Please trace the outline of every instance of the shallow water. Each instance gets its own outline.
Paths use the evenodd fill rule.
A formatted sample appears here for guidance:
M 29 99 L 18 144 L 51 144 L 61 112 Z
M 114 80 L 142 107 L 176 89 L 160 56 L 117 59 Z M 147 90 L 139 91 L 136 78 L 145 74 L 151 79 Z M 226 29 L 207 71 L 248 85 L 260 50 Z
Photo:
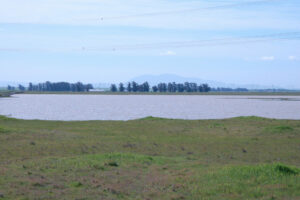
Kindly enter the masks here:
M 0 98 L 0 115 L 4 115 L 16 118 L 23 119 L 58 120 L 70 121 L 73 120 L 128 120 L 141 118 L 151 116 L 167 118 L 186 119 L 213 119 L 228 118 L 240 116 L 256 116 L 281 119 L 300 119 L 300 96 L 291 97 L 281 96 L 220 96 L 172 95 L 35 95 L 21 94 L 15 95 L 11 98 Z

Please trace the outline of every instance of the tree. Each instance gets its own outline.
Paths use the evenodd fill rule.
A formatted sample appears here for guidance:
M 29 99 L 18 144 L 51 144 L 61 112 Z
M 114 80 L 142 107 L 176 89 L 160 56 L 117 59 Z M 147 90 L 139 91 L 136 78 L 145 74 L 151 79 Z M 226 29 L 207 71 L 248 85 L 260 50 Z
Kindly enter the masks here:
M 33 84 L 30 82 L 29 84 L 28 91 L 33 91 Z
M 125 91 L 125 87 L 124 87 L 123 83 L 120 83 L 119 86 L 119 90 L 120 92 L 124 92 Z
M 202 84 L 202 85 L 204 92 L 208 92 L 212 89 L 207 85 L 209 84 Z
M 169 92 L 173 92 L 173 85 L 170 83 L 168 83 L 167 90 Z
M 159 83 L 158 86 L 158 91 L 161 92 L 166 92 L 167 91 L 167 87 L 166 83 Z
M 110 91 L 113 92 L 117 92 L 117 88 L 115 84 L 111 84 Z
M 191 92 L 190 82 L 189 84 L 189 82 L 185 82 L 184 84 L 184 88 L 185 92 Z
M 204 90 L 203 85 L 199 85 L 198 88 L 198 92 L 204 92 Z
M 43 84 L 39 83 L 38 86 L 38 90 L 40 91 L 44 91 L 43 88 Z
M 189 83 L 191 92 L 197 92 L 198 91 L 198 87 L 196 83 Z
M 52 86 L 51 82 L 47 81 L 45 84 L 46 91 L 52 91 Z
M 75 84 L 71 84 L 70 87 L 70 91 L 75 92 L 76 92 L 77 88 Z M 51 91 L 52 91 L 52 90 L 51 89 Z
M 139 85 L 138 83 L 137 87 L 137 91 L 140 92 L 144 92 L 144 90 L 143 85 Z
M 172 92 L 177 92 L 177 85 L 174 81 L 172 84 Z
M 167 91 L 172 93 L 177 91 L 177 84 L 175 82 L 171 83 L 172 82 L 168 83 L 167 87 Z
M 29 83 L 28 91 L 63 91 L 70 92 L 68 91 L 77 92 L 83 92 L 87 91 L 87 93 L 90 89 L 94 89 L 93 88 L 92 84 L 86 84 L 86 85 L 80 82 L 75 83 L 61 82 L 52 83 L 48 81 L 44 83 L 35 84 Z
M 152 89 L 153 92 L 157 92 L 158 91 L 158 87 L 157 86 L 153 86 Z
M 20 84 L 19 85 L 18 87 L 20 91 L 25 91 L 25 87 Z
M 132 90 L 133 92 L 137 92 L 138 90 L 138 84 L 137 83 L 133 81 L 132 84 Z
M 128 92 L 132 92 L 132 89 L 130 81 L 127 85 L 127 90 Z
M 92 89 L 94 89 L 93 85 L 91 84 L 87 84 L 85 87 L 87 92 L 88 92 Z
M 146 82 L 142 84 L 143 88 L 143 92 L 149 92 L 150 91 L 150 87 L 148 82 Z
M 183 84 L 177 84 L 177 91 L 180 92 L 184 92 L 184 88 L 185 89 Z
M 81 82 L 77 82 L 76 85 L 77 91 L 80 92 L 84 91 L 85 87 L 84 86 Z M 64 88 L 65 87 L 66 91 L 68 86 L 66 84 L 62 83 L 61 84 L 61 88 Z

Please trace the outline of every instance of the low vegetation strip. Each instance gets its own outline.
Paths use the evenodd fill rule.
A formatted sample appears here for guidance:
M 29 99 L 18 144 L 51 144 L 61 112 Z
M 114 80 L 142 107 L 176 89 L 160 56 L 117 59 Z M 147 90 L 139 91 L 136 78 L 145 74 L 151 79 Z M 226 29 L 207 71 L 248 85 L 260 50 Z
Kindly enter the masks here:
M 129 121 L 97 121 L 75 122 L 24 120 L 11 119 L 1 116 L 0 124 L 0 199 L 176 199 L 300 199 L 300 121 L 286 120 L 275 120 L 256 117 L 245 117 L 222 120 L 175 120 L 149 117 L 144 119 Z
M 2 93 L 0 90 L 0 98 L 3 97 L 9 97 L 11 94 L 11 92 L 6 92 L 2 91 Z
M 150 92 L 112 92 L 108 91 L 98 92 L 45 92 L 25 91 L 24 94 L 51 94 L 72 95 L 102 95 L 212 95 L 233 96 L 259 96 L 257 95 L 264 96 L 283 96 L 287 97 L 294 96 L 300 96 L 300 92 L 207 92 L 209 93 L 192 92 L 186 93 L 188 92 L 176 93 L 162 92 L 158 93 Z M 290 101 L 295 99 L 287 98 L 276 98 L 270 99 L 273 100 Z M 270 100 L 265 98 L 264 98 L 260 98 L 260 100 Z M 253 99 L 254 98 L 249 98 L 249 99 Z

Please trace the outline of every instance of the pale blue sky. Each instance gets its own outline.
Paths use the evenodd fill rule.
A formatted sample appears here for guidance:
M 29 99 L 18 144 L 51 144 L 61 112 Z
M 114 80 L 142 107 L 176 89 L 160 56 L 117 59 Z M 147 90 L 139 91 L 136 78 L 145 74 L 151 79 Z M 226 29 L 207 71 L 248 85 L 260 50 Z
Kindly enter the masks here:
M 184 76 L 240 84 L 279 85 L 277 86 L 300 88 L 300 39 L 288 40 L 274 40 L 258 43 L 246 43 L 230 45 L 212 45 L 193 47 L 176 48 L 169 46 L 147 49 L 117 50 L 118 46 L 126 45 L 149 44 L 168 42 L 193 41 L 223 38 L 243 37 L 292 32 L 300 32 L 300 2 L 296 0 L 277 0 L 254 4 L 247 4 L 216 9 L 200 9 L 221 5 L 249 2 L 253 1 L 242 0 L 228 1 L 216 0 L 212 1 L 170 0 L 127 0 L 125 4 L 123 0 L 0 0 L 0 81 L 64 81 L 79 81 L 97 83 L 126 81 L 136 76 L 147 74 L 158 74 L 171 73 Z M 123 17 L 138 14 L 181 10 L 199 8 L 199 10 L 158 15 Z

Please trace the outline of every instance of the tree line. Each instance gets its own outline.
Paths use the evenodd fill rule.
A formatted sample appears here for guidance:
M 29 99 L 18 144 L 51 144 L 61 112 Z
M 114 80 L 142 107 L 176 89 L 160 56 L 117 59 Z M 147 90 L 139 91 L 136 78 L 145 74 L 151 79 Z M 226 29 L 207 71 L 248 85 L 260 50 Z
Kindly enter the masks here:
M 150 86 L 148 82 L 145 82 L 141 84 L 139 84 L 133 81 L 134 82 L 130 82 L 125 85 L 124 83 L 120 83 L 118 86 L 115 84 L 111 84 L 110 91 L 113 92 L 168 92 L 172 93 L 179 92 L 207 92 L 211 91 L 211 89 L 208 84 L 202 84 L 198 85 L 197 83 L 192 83 L 188 82 L 182 83 L 174 83 L 176 82 L 168 83 L 160 83 L 151 87 Z
M 179 92 L 177 93 L 190 92 L 211 92 L 209 91 L 218 92 L 248 92 L 249 90 L 245 88 L 235 88 L 237 89 L 229 88 L 212 88 L 207 84 L 200 84 L 188 82 L 182 83 L 177 83 L 173 82 L 167 83 L 160 83 L 151 87 L 148 82 L 143 82 L 145 83 L 139 84 L 134 81 L 125 84 L 121 83 L 117 85 L 115 84 L 111 84 L 110 89 L 111 92 L 158 92 L 162 93 L 165 92 L 174 93 Z M 18 90 L 21 91 L 36 91 L 43 92 L 41 91 L 50 92 L 56 92 L 54 91 L 63 92 L 87 92 L 94 88 L 92 84 L 84 84 L 80 82 L 75 83 L 61 82 L 51 82 L 47 81 L 47 82 L 37 84 L 29 83 L 28 87 L 24 87 L 22 84 L 17 87 L 8 85 L 7 90 L 12 91 Z
M 30 82 L 27 88 L 27 91 L 40 91 L 38 92 L 44 91 L 49 92 L 53 91 L 70 92 L 87 92 L 93 88 L 92 84 L 84 84 L 80 82 L 75 83 L 61 82 L 54 82 L 54 83 L 47 81 L 47 82 L 35 84 L 31 83 Z M 9 85 L 7 88 L 9 91 L 13 91 L 17 89 L 16 88 L 12 86 Z M 23 85 L 19 85 L 18 88 L 21 91 L 26 91 L 26 89 Z

